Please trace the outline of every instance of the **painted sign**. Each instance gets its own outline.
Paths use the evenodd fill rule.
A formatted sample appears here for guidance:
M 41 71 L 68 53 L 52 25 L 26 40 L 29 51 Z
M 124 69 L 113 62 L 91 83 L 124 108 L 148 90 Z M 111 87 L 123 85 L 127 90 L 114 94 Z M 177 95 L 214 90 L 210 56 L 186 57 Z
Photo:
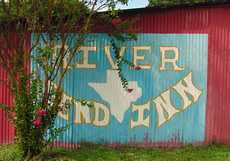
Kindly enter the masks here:
M 139 66 L 142 70 L 135 70 L 127 66 L 123 66 L 123 72 L 128 81 L 128 90 L 123 89 L 118 73 L 110 44 L 110 38 L 105 34 L 89 34 L 87 43 L 81 47 L 80 52 L 74 61 L 65 78 L 64 88 L 65 92 L 64 100 L 72 97 L 77 98 L 84 99 L 93 104 L 93 107 L 89 107 L 79 102 L 75 101 L 74 106 L 66 113 L 61 113 L 56 120 L 56 127 L 62 127 L 69 122 L 72 127 L 58 137 L 58 141 L 63 141 L 71 143 L 87 142 L 106 143 L 124 143 L 150 141 L 153 142 L 160 142 L 169 141 L 173 139 L 186 143 L 197 142 L 203 141 L 205 136 L 205 113 L 207 89 L 207 76 L 208 36 L 205 34 L 137 34 L 137 41 L 130 41 L 121 47 L 120 54 L 126 59 Z

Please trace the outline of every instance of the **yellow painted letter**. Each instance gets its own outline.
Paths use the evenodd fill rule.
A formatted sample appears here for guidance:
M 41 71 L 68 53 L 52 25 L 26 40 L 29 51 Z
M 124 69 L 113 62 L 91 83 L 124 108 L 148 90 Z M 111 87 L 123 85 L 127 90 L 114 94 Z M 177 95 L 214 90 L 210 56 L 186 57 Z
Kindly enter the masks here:
M 172 63 L 173 67 L 173 70 L 176 71 L 181 71 L 185 68 L 177 66 L 177 64 L 176 64 L 179 58 L 179 51 L 177 47 L 160 47 L 161 55 L 161 63 L 160 70 L 166 70 L 165 64 L 168 63 Z M 175 54 L 173 58 L 166 58 L 166 53 L 167 51 L 171 51 Z
M 71 102 L 72 98 L 69 96 L 68 96 L 64 93 L 62 97 L 62 99 L 59 105 L 59 106 L 64 107 L 66 102 Z M 69 119 L 69 111 L 65 111 L 63 112 L 59 112 L 58 115 L 59 116 L 64 119 L 68 121 Z M 54 84 L 55 89 L 56 87 L 56 85 Z M 53 104 L 52 102 L 51 104 Z
M 113 61 L 110 50 L 111 46 L 105 46 L 104 50 L 105 48 L 105 53 L 108 60 L 112 68 L 113 69 L 117 69 L 118 68 L 115 62 Z M 123 57 L 126 47 L 121 47 L 120 52 L 119 50 L 119 54 L 122 58 Z
M 137 63 L 139 59 L 140 60 L 144 60 L 144 56 L 140 56 L 138 55 L 138 51 L 143 50 L 148 51 L 149 54 L 151 50 L 151 47 L 149 46 L 134 46 L 133 49 L 134 50 L 133 57 L 133 63 L 136 67 L 137 65 L 141 67 L 141 69 L 151 69 L 151 65 L 149 64 L 147 64 L 141 65 Z
M 170 90 L 168 90 L 166 91 L 152 101 L 156 104 L 156 108 L 158 116 L 158 127 L 159 127 L 167 121 L 171 119 L 175 113 L 176 115 L 176 113 L 180 111 L 178 110 L 171 104 L 170 95 Z
M 149 125 L 150 119 L 148 115 L 145 119 L 144 116 L 144 111 L 147 110 L 149 111 L 150 109 L 150 102 L 149 102 L 143 105 L 133 105 L 132 112 L 138 111 L 138 117 L 137 121 L 135 121 L 131 120 L 130 125 L 131 123 L 131 128 L 135 128 L 134 127 L 143 125 L 144 126 L 149 127 Z
M 95 52 L 96 51 L 96 47 L 81 47 L 80 50 L 83 51 L 83 60 L 82 64 L 76 64 L 76 67 L 79 68 L 92 68 L 90 69 L 96 68 L 96 64 L 89 64 L 89 51 L 94 51 Z
M 87 106 L 82 106 L 80 102 L 75 101 L 75 118 L 74 123 L 78 124 L 82 124 L 84 122 L 87 124 L 91 123 L 90 114 L 89 107 Z
M 105 105 L 95 102 L 94 104 L 95 110 L 95 117 L 93 123 L 95 126 L 104 126 L 108 125 L 110 116 L 110 113 L 108 109 Z M 104 114 L 104 115 L 103 119 L 100 119 L 100 112 L 101 110 Z
M 182 109 L 186 109 L 190 104 L 191 106 L 191 103 L 197 101 L 202 92 L 202 91 L 195 87 L 192 81 L 192 72 L 190 72 L 184 79 L 179 81 L 173 88 L 174 89 L 177 91 L 182 98 L 183 100 L 183 105 Z M 190 100 L 188 96 L 189 95 L 191 95 L 193 99 L 194 100 Z

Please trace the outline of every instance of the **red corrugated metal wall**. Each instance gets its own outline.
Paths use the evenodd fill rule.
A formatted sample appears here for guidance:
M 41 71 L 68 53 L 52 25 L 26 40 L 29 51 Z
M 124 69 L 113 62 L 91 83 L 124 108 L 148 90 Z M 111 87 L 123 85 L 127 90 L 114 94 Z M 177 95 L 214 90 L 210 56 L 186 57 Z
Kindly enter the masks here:
M 230 143 L 230 73 L 230 23 L 229 19 L 230 11 L 230 5 L 220 6 L 206 6 L 195 8 L 168 9 L 155 11 L 151 10 L 141 13 L 137 13 L 130 11 L 129 16 L 138 16 L 135 28 L 138 32 L 145 33 L 207 33 L 209 38 L 208 59 L 208 92 L 207 96 L 206 119 L 206 142 L 211 143 L 211 142 Z
M 14 139 L 14 135 L 15 135 L 14 129 L 11 123 L 7 120 L 7 116 L 5 112 L 2 110 L 0 110 L 0 144 L 5 144 L 12 143 Z M 3 103 L 9 105 L 12 103 L 12 97 L 10 95 L 9 89 L 7 87 L 4 83 L 0 83 L 0 103 Z M 2 80 L 7 80 L 7 74 L 1 67 L 0 69 L 0 76 Z
M 159 10 L 151 9 L 130 11 L 124 12 L 125 16 L 133 17 L 137 20 L 134 26 L 137 31 L 141 33 L 207 33 L 209 38 L 208 59 L 208 88 L 206 114 L 206 141 L 210 143 L 211 142 L 230 143 L 230 70 L 230 23 L 229 19 L 230 11 L 230 5 L 224 5 L 220 6 L 210 6 L 193 8 L 165 9 Z M 0 111 L 0 144 L 13 142 L 14 130 L 11 125 L 7 121 L 4 112 Z M 0 84 L 0 102 L 11 104 L 11 98 L 8 89 L 2 84 Z M 2 79 L 7 79 L 6 73 L 0 68 L 0 75 Z
M 7 118 L 7 114 L 1 109 L 0 110 L 0 144 L 7 144 L 12 143 L 14 139 L 15 133 L 13 126 L 9 121 Z M 0 65 L 0 103 L 2 104 L 11 105 L 12 103 L 12 97 L 9 89 L 6 82 L 8 79 L 7 73 L 4 69 L 2 65 Z M 0 41 L 0 46 L 2 51 L 7 55 L 9 50 L 7 50 L 4 42 L 5 42 L 3 38 L 1 38 Z
M 9 144 L 14 142 L 15 134 L 15 129 L 13 125 L 7 118 L 7 114 L 1 109 L 0 110 L 0 144 Z M 8 80 L 7 72 L 0 64 L 0 103 L 5 104 L 11 106 L 13 103 L 13 97 L 10 91 L 10 89 L 6 82 L 6 80 Z M 16 45 L 18 45 L 18 42 L 17 35 L 13 33 L 13 34 L 10 35 L 10 38 L 11 46 L 6 46 L 4 38 L 0 39 L 0 46 L 3 51 L 6 55 L 10 53 L 11 49 L 13 50 Z M 24 44 L 25 52 L 28 48 L 29 50 L 30 42 L 30 34 L 25 33 L 25 39 L 26 37 Z M 27 70 L 30 71 L 30 62 L 26 62 L 26 64 L 25 65 Z

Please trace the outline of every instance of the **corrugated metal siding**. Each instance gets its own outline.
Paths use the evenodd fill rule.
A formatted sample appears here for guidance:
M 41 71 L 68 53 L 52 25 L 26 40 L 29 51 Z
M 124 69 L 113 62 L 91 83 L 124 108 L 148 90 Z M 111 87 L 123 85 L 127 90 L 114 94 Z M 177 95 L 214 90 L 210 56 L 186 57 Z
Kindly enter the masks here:
M 192 8 L 185 8 L 151 11 L 149 10 L 145 12 L 126 12 L 124 13 L 125 17 L 134 17 L 138 20 L 135 24 L 135 29 L 140 33 L 150 33 L 173 34 L 208 34 L 208 71 L 206 115 L 205 141 L 209 143 L 212 142 L 230 143 L 230 89 L 230 20 L 229 22 L 230 8 L 229 4 L 224 6 Z M 6 143 L 12 141 L 13 134 L 13 130 L 6 120 L 5 114 L 1 110 L 0 115 L 1 122 L 0 123 L 0 143 Z M 75 137 L 80 137 L 77 135 L 73 135 L 73 129 L 70 129 L 66 138 L 61 138 L 62 142 L 57 142 L 55 145 L 69 147 L 75 147 L 74 140 Z M 142 142 L 146 145 L 160 145 L 168 146 L 175 145 L 180 145 L 177 136 L 166 142 L 156 142 L 149 140 L 149 136 L 146 134 L 146 139 Z M 1 95 L 0 100 L 4 102 L 6 100 L 10 103 L 9 95 L 5 87 L 0 86 Z M 134 139 L 129 142 L 131 144 L 138 144 L 138 142 Z M 5 78 L 5 74 L 0 70 L 1 77 Z M 96 133 L 92 133 L 92 137 L 98 134 Z M 69 80 L 69 83 L 74 83 L 73 81 Z M 98 30 L 98 32 L 103 32 L 103 30 Z
M 15 135 L 13 126 L 12 125 L 8 120 L 7 118 L 7 114 L 1 109 L 0 110 L 0 144 L 8 144 L 13 142 L 14 136 Z M 1 65 L 0 66 L 0 103 L 8 105 L 11 105 L 12 103 L 12 99 L 8 86 L 6 85 L 6 81 L 8 80 L 7 76 L 7 72 L 5 71 Z M 3 50 L 7 56 L 9 50 L 6 50 L 5 46 L 4 41 L 3 39 L 0 39 L 0 46 Z
M 139 32 L 150 33 L 207 33 L 209 37 L 208 60 L 208 91 L 207 96 L 206 119 L 206 142 L 210 143 L 211 142 L 230 143 L 230 98 L 230 29 L 230 21 L 228 21 L 230 13 L 230 5 L 224 5 L 226 6 L 209 7 L 178 9 L 166 10 L 161 12 L 149 11 L 148 13 L 136 14 L 139 18 L 139 22 L 135 25 Z
M 207 101 L 206 112 L 206 142 L 208 143 L 213 142 L 230 143 L 230 98 L 230 50 L 229 52 L 230 44 L 230 21 L 228 21 L 230 13 L 230 5 L 224 5 L 220 6 L 191 8 L 186 8 L 158 10 L 152 10 L 138 12 L 138 10 L 124 13 L 125 17 L 133 17 L 137 21 L 134 26 L 134 30 L 140 33 L 154 33 L 169 34 L 176 33 L 174 34 L 183 33 L 203 33 L 208 34 L 208 71 Z
M 13 142 L 14 136 L 15 134 L 14 129 L 12 125 L 7 119 L 7 114 L 2 110 L 0 110 L 0 144 L 8 144 Z M 12 103 L 12 98 L 9 91 L 8 87 L 3 83 L 1 81 L 0 86 L 0 103 L 5 103 L 3 104 L 11 105 Z M 0 69 L 0 76 L 1 80 L 7 80 L 7 74 L 1 67 Z
M 13 125 L 7 118 L 7 114 L 2 110 L 0 110 L 0 144 L 9 144 L 14 142 L 15 136 L 15 129 Z M 13 103 L 13 97 L 11 93 L 7 82 L 6 82 L 8 79 L 7 72 L 0 64 L 0 103 L 2 103 L 11 106 Z M 12 33 L 10 38 L 11 46 L 5 46 L 4 42 L 5 42 L 3 38 L 1 39 L 0 40 L 0 46 L 4 51 L 6 55 L 10 53 L 11 49 L 12 51 L 16 45 L 18 45 L 17 35 L 13 33 Z M 25 33 L 26 38 L 25 41 L 24 45 L 25 51 L 29 49 L 30 43 L 30 35 L 29 33 Z M 29 72 L 30 70 L 30 63 L 28 59 L 28 62 L 25 63 L 25 67 Z
M 208 116 L 206 124 L 207 128 L 206 129 L 206 133 L 207 141 L 212 142 L 230 143 L 230 126 L 229 124 L 230 118 L 230 63 L 230 24 L 221 26 L 215 27 L 210 31 L 211 37 L 209 41 L 209 46 L 210 50 L 209 55 L 212 55 L 209 58 L 209 74 L 208 91 L 209 89 L 208 95 L 207 114 Z M 219 17 L 215 17 L 218 19 Z

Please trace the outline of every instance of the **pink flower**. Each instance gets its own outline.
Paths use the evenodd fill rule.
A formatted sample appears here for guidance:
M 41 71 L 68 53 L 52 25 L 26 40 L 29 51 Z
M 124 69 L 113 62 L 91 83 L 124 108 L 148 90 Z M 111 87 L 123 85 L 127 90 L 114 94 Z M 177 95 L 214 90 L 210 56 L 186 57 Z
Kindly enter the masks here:
M 47 113 L 45 109 L 39 109 L 38 108 L 37 113 L 39 116 L 43 116 L 47 115 Z
M 134 70 L 141 70 L 141 67 L 140 66 L 136 66 L 135 65 Z
M 122 20 L 119 18 L 114 18 L 111 23 L 112 23 L 112 25 L 116 26 L 122 23 Z
M 133 90 L 134 89 L 127 89 L 127 90 L 130 94 Z
M 32 119 L 32 123 L 35 127 L 39 127 L 41 124 L 42 123 L 41 118 L 37 118 L 33 120 Z

